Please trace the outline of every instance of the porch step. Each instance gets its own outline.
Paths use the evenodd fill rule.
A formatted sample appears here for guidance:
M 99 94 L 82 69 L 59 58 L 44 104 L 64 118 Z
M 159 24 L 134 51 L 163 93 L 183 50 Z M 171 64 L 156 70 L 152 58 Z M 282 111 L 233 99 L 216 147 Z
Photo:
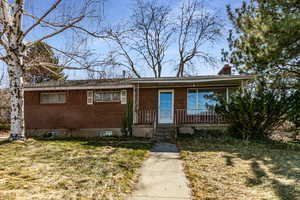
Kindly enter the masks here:
M 154 135 L 153 139 L 158 141 L 161 142 L 170 142 L 175 140 L 176 128 L 174 125 L 159 125 L 156 127 L 156 131 Z

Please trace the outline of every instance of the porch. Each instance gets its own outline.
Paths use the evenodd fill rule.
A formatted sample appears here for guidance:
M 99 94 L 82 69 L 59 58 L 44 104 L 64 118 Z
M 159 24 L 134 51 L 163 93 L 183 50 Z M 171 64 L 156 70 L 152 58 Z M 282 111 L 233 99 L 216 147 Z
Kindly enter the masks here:
M 133 81 L 133 115 L 134 135 L 139 136 L 150 137 L 165 136 L 169 133 L 168 137 L 174 132 L 184 129 L 183 133 L 192 133 L 193 127 L 218 128 L 223 128 L 228 125 L 228 121 L 222 116 L 216 113 L 214 108 L 219 102 L 219 97 L 228 101 L 232 93 L 239 88 L 243 88 L 243 86 L 248 77 L 236 76 L 208 76 L 201 79 L 189 78 L 189 77 L 177 79 L 168 78 L 150 79 L 146 79 Z

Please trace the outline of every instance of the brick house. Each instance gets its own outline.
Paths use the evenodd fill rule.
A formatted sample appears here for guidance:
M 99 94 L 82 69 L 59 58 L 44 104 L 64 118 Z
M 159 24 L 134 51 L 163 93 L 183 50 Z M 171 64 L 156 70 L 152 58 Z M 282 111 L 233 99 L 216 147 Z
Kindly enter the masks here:
M 173 131 L 162 131 L 167 127 L 168 129 L 177 127 L 184 132 L 190 132 L 192 127 L 198 126 L 203 127 L 222 127 L 226 126 L 226 120 L 216 114 L 213 109 L 214 105 L 218 102 L 213 98 L 217 95 L 221 95 L 228 100 L 232 92 L 247 83 L 247 81 L 254 77 L 247 75 L 213 75 L 209 76 L 200 76 L 176 78 L 172 77 L 156 78 L 109 79 L 103 80 L 78 80 L 50 82 L 32 85 L 27 85 L 24 90 L 25 96 L 25 122 L 28 136 L 38 136 L 49 134 L 60 136 L 85 137 L 94 137 L 106 135 L 122 135 L 122 129 L 124 118 L 124 114 L 127 110 L 132 108 L 133 122 L 133 136 L 152 137 L 162 134 L 168 134 Z M 129 108 L 129 103 L 133 107 Z

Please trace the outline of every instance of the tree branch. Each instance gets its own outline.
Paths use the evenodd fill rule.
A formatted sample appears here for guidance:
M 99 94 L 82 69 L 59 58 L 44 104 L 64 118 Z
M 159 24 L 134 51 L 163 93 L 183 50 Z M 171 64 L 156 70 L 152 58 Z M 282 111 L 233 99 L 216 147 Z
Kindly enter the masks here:
M 44 19 L 45 18 L 54 10 L 61 1 L 62 0 L 56 0 L 56 1 L 42 16 L 31 26 L 25 31 L 23 37 L 24 37 L 33 29 L 43 21 Z
M 41 38 L 27 44 L 26 47 L 27 48 L 31 46 L 36 43 L 40 42 L 44 40 L 54 36 L 66 30 L 67 29 L 72 28 L 73 25 L 81 21 L 84 17 L 85 16 L 81 16 L 79 17 L 72 22 L 70 22 L 70 23 L 66 25 L 62 28 L 54 32 L 44 36 Z

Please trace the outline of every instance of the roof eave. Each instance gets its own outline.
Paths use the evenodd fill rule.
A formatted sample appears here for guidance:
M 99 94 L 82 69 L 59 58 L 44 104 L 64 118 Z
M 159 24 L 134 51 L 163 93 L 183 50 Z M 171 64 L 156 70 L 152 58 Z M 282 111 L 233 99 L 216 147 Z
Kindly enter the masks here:
M 168 79 L 156 80 L 155 79 L 149 80 L 138 79 L 130 81 L 133 83 L 203 83 L 207 82 L 224 81 L 241 80 L 249 80 L 254 79 L 255 76 L 251 75 L 248 76 L 236 76 L 228 77 L 230 76 L 225 77 L 215 78 L 211 78 L 199 80 L 200 79 L 182 79 L 178 80 L 174 79 L 172 80 Z
M 61 86 L 55 87 L 26 87 L 25 86 L 24 91 L 48 91 L 65 90 L 87 90 L 104 89 L 122 89 L 133 88 L 133 85 L 129 84 L 125 85 L 118 85 L 100 86 L 72 86 L 66 87 L 68 86 L 62 87 Z

